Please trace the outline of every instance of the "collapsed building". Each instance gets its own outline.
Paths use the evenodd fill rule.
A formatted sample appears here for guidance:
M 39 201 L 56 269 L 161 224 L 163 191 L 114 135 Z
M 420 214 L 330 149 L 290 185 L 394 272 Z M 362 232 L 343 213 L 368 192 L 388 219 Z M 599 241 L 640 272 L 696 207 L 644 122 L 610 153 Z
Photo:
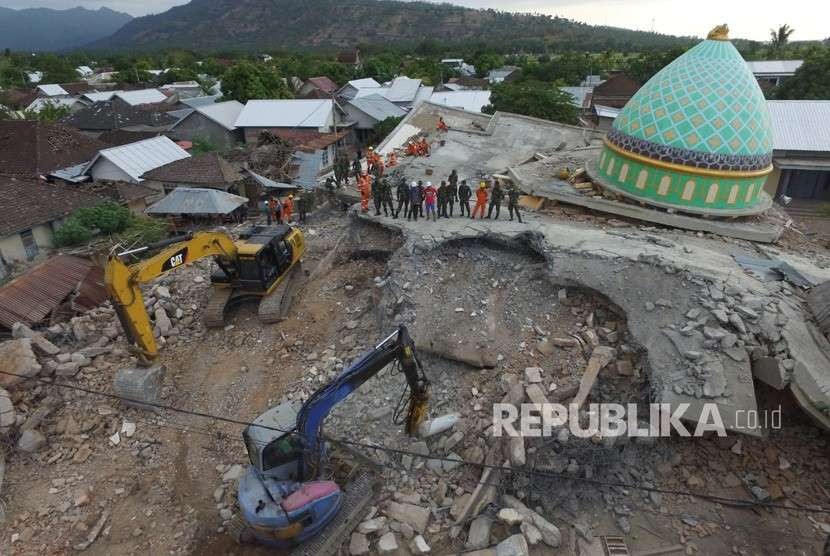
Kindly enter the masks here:
M 647 353 L 654 402 L 692 405 L 691 420 L 695 422 L 706 402 L 718 404 L 727 429 L 750 434 L 734 417 L 758 409 L 752 378 L 792 393 L 806 412 L 830 430 L 830 344 L 815 325 L 803 293 L 830 278 L 824 264 L 774 246 L 789 223 L 762 188 L 771 169 L 771 121 L 761 91 L 723 29 L 716 29 L 707 39 L 661 71 L 630 100 L 608 134 L 507 113 L 475 114 L 426 103 L 409 113 L 379 148 L 382 154 L 401 147 L 414 137 L 427 136 L 434 146 L 429 157 L 405 158 L 401 170 L 408 179 L 438 182 L 454 171 L 473 184 L 492 179 L 511 181 L 525 193 L 524 205 L 540 208 L 553 201 L 590 209 L 604 225 L 599 230 L 567 218 L 534 217 L 526 224 L 448 219 L 436 225 L 370 217 L 405 233 L 416 249 L 462 238 L 485 238 L 528 243 L 545 256 L 554 279 L 598 291 L 625 311 L 633 337 Z M 758 267 L 786 269 L 781 273 L 758 275 Z M 450 126 L 447 132 L 436 131 L 439 116 Z M 637 219 L 640 227 L 615 219 L 619 216 Z

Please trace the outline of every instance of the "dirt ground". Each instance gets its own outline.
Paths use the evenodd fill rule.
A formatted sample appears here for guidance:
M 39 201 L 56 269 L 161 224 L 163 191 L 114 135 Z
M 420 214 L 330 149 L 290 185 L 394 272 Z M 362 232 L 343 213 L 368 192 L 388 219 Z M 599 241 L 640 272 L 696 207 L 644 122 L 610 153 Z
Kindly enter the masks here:
M 456 342 L 485 342 L 500 355 L 495 369 L 477 370 L 446 359 L 423 356 L 432 387 L 431 414 L 461 413 L 462 442 L 447 451 L 446 438 L 430 440 L 432 454 L 458 453 L 465 461 L 481 460 L 488 448 L 491 407 L 529 366 L 544 368 L 543 390 L 548 393 L 577 384 L 588 357 L 579 349 L 558 349 L 543 357 L 534 348 L 541 337 L 569 336 L 589 321 L 614 334 L 617 350 L 632 363 L 631 375 L 605 370 L 593 391 L 591 400 L 647 401 L 649 389 L 638 346 L 626 344 L 625 317 L 594 293 L 563 289 L 547 280 L 541 259 L 527 251 L 477 243 L 452 244 L 426 258 L 401 252 L 401 239 L 368 224 L 358 225 L 340 211 L 321 212 L 304 225 L 308 251 L 303 265 L 310 275 L 287 321 L 261 326 L 251 305 L 235 309 L 225 329 L 205 331 L 178 348 L 163 346 L 161 359 L 167 368 L 163 404 L 247 422 L 281 400 L 305 397 L 326 379 L 325 366 L 346 364 L 404 321 L 415 337 L 436 336 Z M 675 438 L 613 446 L 547 439 L 529 441 L 528 467 L 556 472 L 557 478 L 505 472 L 499 492 L 518 494 L 563 530 L 562 548 L 534 548 L 532 554 L 576 554 L 575 547 L 601 535 L 623 535 L 633 553 L 674 545 L 687 554 L 819 554 L 823 539 L 830 531 L 830 516 L 779 509 L 750 509 L 668 493 L 647 492 L 629 487 L 634 484 L 672 491 L 692 491 L 747 500 L 749 484 L 765 489 L 775 502 L 790 508 L 830 504 L 830 437 L 804 419 L 788 398 L 760 391 L 765 408 L 783 407 L 783 427 L 764 438 Z M 65 457 L 50 463 L 46 455 L 10 454 L 2 496 L 6 516 L 0 535 L 0 554 L 61 554 L 74 552 L 105 515 L 103 529 L 86 554 L 273 554 L 257 546 L 237 546 L 223 529 L 222 509 L 232 509 L 235 489 L 221 478 L 233 464 L 247 463 L 239 425 L 166 410 L 151 412 L 123 407 L 118 402 L 88 394 L 35 386 L 61 403 L 45 420 L 49 443 L 77 454 L 81 442 L 93 447 L 87 458 Z M 466 532 L 454 540 L 450 534 L 452 503 L 475 487 L 481 469 L 465 465 L 441 474 L 407 464 L 398 456 L 374 454 L 385 464 L 385 498 L 400 492 L 418 493 L 432 505 L 434 519 L 427 538 L 436 555 L 462 552 Z M 326 433 L 406 451 L 413 443 L 391 419 L 403 387 L 402 377 L 385 371 L 333 411 Z M 125 420 L 136 424 L 136 433 L 115 445 L 110 438 Z M 208 301 L 205 288 L 195 301 L 198 311 Z M 493 538 L 510 534 L 502 525 L 493 528 Z M 109 376 L 91 382 L 103 387 Z

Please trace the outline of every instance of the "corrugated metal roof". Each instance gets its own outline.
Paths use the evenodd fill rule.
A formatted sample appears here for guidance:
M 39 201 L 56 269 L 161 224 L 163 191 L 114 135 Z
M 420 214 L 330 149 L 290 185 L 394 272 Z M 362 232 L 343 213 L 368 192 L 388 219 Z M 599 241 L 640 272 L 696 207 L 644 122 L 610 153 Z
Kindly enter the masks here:
M 203 106 L 210 105 L 216 103 L 221 96 L 217 94 L 218 95 L 202 96 L 185 99 L 181 99 L 180 102 L 194 109 Z
M 393 102 L 414 102 L 422 83 L 421 79 L 411 79 L 407 77 L 397 77 L 392 82 L 389 88 L 388 94 L 385 95 L 387 99 Z
M 747 61 L 746 63 L 752 73 L 756 75 L 792 75 L 803 64 L 803 60 L 766 60 L 762 61 Z
M 97 102 L 105 102 L 111 100 L 114 95 L 121 93 L 124 91 L 118 90 L 116 91 L 92 92 L 83 94 L 83 97 L 89 100 L 94 103 Z
M 433 92 L 430 98 L 430 102 L 454 108 L 459 108 L 467 111 L 481 113 L 481 109 L 485 106 L 490 104 L 491 91 L 469 90 L 462 91 Z
M 57 84 L 44 84 L 39 86 L 38 84 L 37 89 L 48 96 L 59 96 L 70 95 L 61 85 Z
M 141 141 L 107 149 L 101 150 L 95 158 L 88 163 L 84 173 L 88 173 L 97 161 L 102 157 L 110 161 L 126 173 L 137 183 L 143 180 L 139 177 L 146 172 L 172 162 L 190 157 L 188 153 L 165 135 Z
M 322 167 L 322 151 L 307 152 L 299 151 L 295 152 L 294 157 L 298 165 L 297 175 L 293 178 L 293 183 L 307 189 L 313 189 L 318 185 L 320 171 Z
M 351 80 L 347 84 L 357 89 L 370 88 L 376 88 L 382 85 L 372 78 L 364 78 L 363 79 Z
M 566 86 L 564 87 L 559 87 L 560 90 L 569 94 L 574 97 L 574 102 L 571 103 L 576 107 L 583 108 L 586 96 L 593 91 L 593 87 Z
M 136 106 L 146 104 L 154 104 L 164 102 L 168 97 L 163 93 L 157 89 L 142 89 L 144 90 L 124 91 L 116 93 L 115 96 L 132 106 Z
M 162 199 L 147 208 L 145 212 L 149 214 L 189 214 L 193 215 L 204 214 L 227 214 L 248 202 L 248 198 L 213 189 L 201 188 L 178 187 Z
M 244 107 L 244 105 L 234 100 L 230 101 L 201 106 L 196 108 L 196 112 L 201 114 L 228 130 L 232 130 L 236 129 L 235 124 Z
M 375 94 L 363 97 L 352 99 L 349 103 L 375 120 L 379 122 L 391 117 L 401 117 L 405 115 L 406 111 L 380 95 Z
M 31 325 L 39 323 L 76 291 L 79 293 L 73 301 L 80 311 L 91 309 L 104 301 L 107 297 L 103 276 L 103 270 L 89 260 L 69 255 L 58 255 L 37 266 L 0 288 L 0 325 L 10 329 L 16 321 Z
M 622 109 L 601 105 L 595 104 L 594 107 L 595 112 L 598 117 L 612 118 L 616 118 Z
M 767 101 L 772 120 L 773 134 L 773 146 L 774 150 L 830 152 L 830 101 L 814 100 L 783 100 L 779 101 Z
M 79 101 L 77 97 L 64 96 L 66 97 L 56 97 L 36 98 L 26 109 L 26 110 L 38 113 L 48 106 L 52 106 L 56 108 L 70 108 L 75 105 Z
M 327 126 L 333 115 L 334 105 L 333 101 L 328 99 L 294 99 L 290 100 L 251 100 L 244 107 L 235 123 L 236 127 L 303 127 L 318 128 Z
M 299 186 L 274 181 L 266 177 L 256 173 L 249 169 L 245 170 L 250 174 L 252 178 L 265 188 L 268 189 L 291 190 L 296 190 Z

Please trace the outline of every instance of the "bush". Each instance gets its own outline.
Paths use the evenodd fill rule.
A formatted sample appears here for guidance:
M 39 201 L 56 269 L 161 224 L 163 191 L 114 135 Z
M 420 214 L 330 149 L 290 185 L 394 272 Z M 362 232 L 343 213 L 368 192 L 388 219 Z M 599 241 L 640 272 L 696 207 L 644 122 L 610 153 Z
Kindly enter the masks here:
M 131 221 L 129 227 L 121 234 L 117 238 L 119 242 L 125 245 L 145 245 L 158 242 L 166 238 L 168 234 L 168 228 L 165 221 L 147 217 L 134 217 Z
M 87 242 L 90 240 L 93 234 L 91 230 L 82 223 L 78 218 L 73 216 L 64 221 L 63 225 L 55 231 L 54 236 L 55 244 L 59 247 L 72 246 Z
M 130 225 L 131 215 L 130 210 L 115 203 L 108 202 L 94 207 L 78 209 L 75 213 L 75 215 L 83 225 L 91 230 L 97 229 L 106 234 L 111 234 L 123 231 Z

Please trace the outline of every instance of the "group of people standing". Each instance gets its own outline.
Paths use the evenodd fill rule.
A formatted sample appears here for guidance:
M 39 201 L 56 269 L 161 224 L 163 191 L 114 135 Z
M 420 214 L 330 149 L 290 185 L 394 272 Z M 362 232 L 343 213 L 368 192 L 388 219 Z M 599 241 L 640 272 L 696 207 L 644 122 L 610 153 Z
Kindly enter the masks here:
M 304 199 L 299 195 L 296 197 L 293 193 L 281 200 L 278 196 L 270 195 L 264 203 L 264 211 L 266 215 L 268 226 L 273 223 L 280 224 L 289 224 L 296 208 L 300 222 L 304 222 L 307 214 L 307 208 Z
M 382 215 L 400 218 L 402 211 L 407 220 L 417 221 L 419 217 L 435 221 L 439 218 L 451 218 L 455 216 L 455 205 L 458 204 L 460 217 L 479 218 L 488 218 L 499 218 L 502 203 L 506 196 L 510 222 L 515 218 L 522 223 L 518 203 L 520 191 L 512 185 L 504 189 L 497 178 L 491 185 L 486 181 L 481 181 L 475 192 L 475 202 L 472 212 L 470 205 L 473 198 L 473 191 L 465 179 L 459 182 L 457 171 L 453 170 L 447 180 L 441 181 L 437 187 L 430 182 L 416 181 L 407 184 L 406 179 L 403 175 L 398 175 L 395 187 L 395 197 L 397 208 L 393 207 L 392 186 L 385 177 L 372 182 L 371 193 L 374 200 L 376 217 Z M 361 207 L 364 212 L 368 212 L 368 202 L 364 202 Z

